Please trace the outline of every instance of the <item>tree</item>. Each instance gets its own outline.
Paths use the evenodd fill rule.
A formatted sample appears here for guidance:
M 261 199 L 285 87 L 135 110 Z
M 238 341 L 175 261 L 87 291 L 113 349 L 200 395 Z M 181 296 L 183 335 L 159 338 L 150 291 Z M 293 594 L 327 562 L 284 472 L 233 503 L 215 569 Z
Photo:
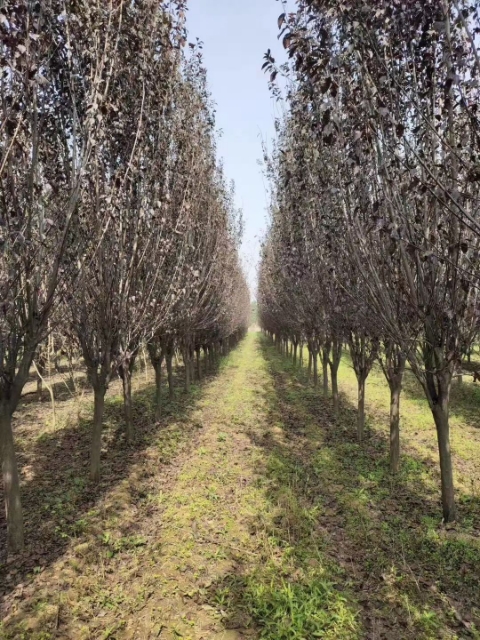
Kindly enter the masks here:
M 279 21 L 292 64 L 282 69 L 293 78 L 295 90 L 314 126 L 319 148 L 330 148 L 334 171 L 329 193 L 343 210 L 345 239 L 345 263 L 358 274 L 360 288 L 353 291 L 352 299 L 366 303 L 369 315 L 375 319 L 376 332 L 384 337 L 390 361 L 389 373 L 392 390 L 392 438 L 399 434 L 395 426 L 402 362 L 406 358 L 423 387 L 436 425 L 442 483 L 442 503 L 445 522 L 456 518 L 449 434 L 449 391 L 455 368 L 478 330 L 478 215 L 475 203 L 478 197 L 477 163 L 478 119 L 478 55 L 471 35 L 479 28 L 478 4 L 469 0 L 415 3 L 334 2 L 330 0 L 300 0 L 297 13 L 282 14 Z M 348 271 L 339 271 L 335 277 L 347 293 L 352 289 Z M 275 75 L 275 61 L 267 54 L 265 67 Z
M 23 527 L 19 482 L 11 422 L 38 346 L 48 335 L 50 316 L 66 273 L 76 268 L 75 251 L 66 259 L 72 224 L 76 217 L 82 189 L 83 176 L 100 129 L 97 113 L 108 100 L 108 83 L 104 83 L 110 65 L 115 65 L 115 42 L 118 12 L 109 6 L 102 10 L 83 5 L 71 12 L 70 2 L 47 1 L 42 3 L 4 2 L 0 14 L 2 68 L 0 145 L 1 217 L 0 281 L 1 295 L 0 340 L 0 434 L 9 548 L 15 552 L 23 548 Z

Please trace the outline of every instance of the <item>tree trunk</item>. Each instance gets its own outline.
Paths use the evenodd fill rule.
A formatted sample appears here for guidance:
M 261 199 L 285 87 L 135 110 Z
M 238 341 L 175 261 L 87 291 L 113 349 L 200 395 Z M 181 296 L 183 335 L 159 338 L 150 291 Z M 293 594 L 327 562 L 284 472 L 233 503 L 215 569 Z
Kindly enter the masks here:
M 313 354 L 313 377 L 314 387 L 317 388 L 318 386 L 318 355 L 316 351 Z
M 169 351 L 166 356 L 166 361 L 167 375 L 169 390 L 169 398 L 172 400 L 174 396 L 173 377 L 173 365 L 172 361 L 173 359 L 173 355 L 172 351 Z
M 203 348 L 204 360 L 204 371 L 205 375 L 208 375 L 209 370 L 208 363 L 208 349 L 205 345 Z
M 196 369 L 195 364 L 195 350 L 192 348 L 190 348 L 189 353 L 190 375 L 190 381 L 192 385 L 195 381 L 195 374 L 196 376 L 195 369 Z
M 201 359 L 200 357 L 201 351 L 199 346 L 196 350 L 196 356 L 197 372 L 197 376 L 198 382 L 202 380 Z
M 451 522 L 455 521 L 456 513 L 451 452 L 450 444 L 449 431 L 448 400 L 442 403 L 434 404 L 432 410 L 433 415 L 436 427 L 440 461 L 441 481 L 442 505 L 444 522 Z
M 161 416 L 161 400 L 162 378 L 162 372 L 163 358 L 157 359 L 154 365 L 155 379 L 155 419 L 156 421 L 160 420 Z
M 302 343 L 300 346 L 300 355 L 299 357 L 300 367 L 303 367 L 304 357 L 304 347 Z
M 390 469 L 391 473 L 395 474 L 399 472 L 400 452 L 400 408 L 401 384 L 401 377 L 400 380 L 396 379 L 390 383 Z
M 94 388 L 94 414 L 91 446 L 90 461 L 90 476 L 93 481 L 98 482 L 100 478 L 100 459 L 102 439 L 102 429 L 104 412 L 105 398 L 105 394 L 106 390 L 103 384 L 97 384 Z
M 328 397 L 329 390 L 328 369 L 328 354 L 324 348 L 323 353 L 322 359 L 323 379 L 323 393 L 324 397 Z
M 308 381 L 310 381 L 312 372 L 312 367 L 313 361 L 312 352 L 310 348 L 308 349 L 309 353 L 308 371 L 307 375 L 308 379 Z
M 9 407 L 4 406 L 0 408 L 0 438 L 2 462 L 2 470 L 4 493 L 4 500 L 7 525 L 7 542 L 9 551 L 16 553 L 20 552 L 24 546 L 24 529 L 21 502 L 20 489 L 20 483 L 17 463 L 14 445 L 12 426 L 12 415 Z
M 361 375 L 358 379 L 358 405 L 357 428 L 357 434 L 359 443 L 362 443 L 364 438 L 365 416 L 365 386 L 366 378 Z
M 185 350 L 184 354 L 185 376 L 185 390 L 187 393 L 190 392 L 190 377 L 191 369 L 188 350 Z
M 293 363 L 296 368 L 297 362 L 297 354 L 298 344 L 296 341 L 293 346 Z
M 337 415 L 339 408 L 339 401 L 338 378 L 338 364 L 336 367 L 333 362 L 330 365 L 331 378 L 332 394 L 333 400 L 334 414 Z
M 46 373 L 46 361 L 44 357 L 38 358 L 38 363 L 36 362 L 38 370 L 37 387 L 37 395 L 39 402 L 42 402 L 43 396 L 42 398 L 43 392 L 43 379 Z
M 132 374 L 130 368 L 128 366 L 123 369 L 121 377 L 122 378 L 124 402 L 124 410 L 125 420 L 126 436 L 127 442 L 132 442 L 134 433 L 133 426 L 133 418 L 132 395 Z

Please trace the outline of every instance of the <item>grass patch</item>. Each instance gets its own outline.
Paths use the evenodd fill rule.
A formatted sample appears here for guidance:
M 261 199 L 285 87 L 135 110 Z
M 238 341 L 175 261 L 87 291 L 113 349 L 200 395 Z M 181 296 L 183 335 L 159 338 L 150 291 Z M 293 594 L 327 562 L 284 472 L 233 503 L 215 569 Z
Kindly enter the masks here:
M 387 630 L 395 619 L 402 630 L 389 633 L 389 637 L 434 638 L 479 637 L 480 580 L 476 568 L 480 562 L 480 548 L 478 523 L 479 505 L 469 483 L 459 483 L 458 499 L 462 520 L 453 528 L 441 526 L 441 511 L 439 501 L 439 482 L 436 458 L 434 431 L 428 407 L 420 397 L 411 398 L 407 392 L 403 400 L 403 452 L 401 473 L 394 478 L 389 475 L 387 458 L 388 444 L 388 389 L 378 371 L 374 371 L 367 390 L 370 435 L 362 448 L 355 441 L 355 379 L 346 357 L 339 375 L 343 398 L 340 419 L 335 421 L 330 403 L 308 385 L 305 371 L 293 367 L 292 363 L 280 357 L 274 348 L 264 343 L 264 352 L 275 380 L 277 410 L 281 415 L 290 414 L 286 430 L 287 449 L 294 453 L 297 467 L 302 467 L 304 481 L 296 484 L 299 495 L 314 495 L 324 510 L 319 519 L 331 557 L 337 559 L 349 576 L 352 589 L 362 607 L 361 617 L 367 635 Z M 480 456 L 480 448 L 474 426 L 459 425 L 454 411 L 453 425 L 462 432 L 464 460 L 457 449 L 457 463 L 472 464 L 471 451 Z M 300 433 L 301 448 L 293 432 Z
M 3 620 L 0 637 L 9 640 L 63 637 L 78 640 L 97 638 L 201 638 L 285 640 L 385 638 L 392 640 L 425 640 L 479 638 L 480 567 L 478 468 L 480 433 L 474 408 L 478 393 L 466 380 L 453 391 L 453 441 L 461 521 L 453 527 L 441 527 L 435 434 L 429 410 L 410 378 L 403 400 L 401 473 L 391 478 L 387 461 L 388 390 L 378 369 L 373 372 L 367 387 L 368 437 L 363 447 L 356 444 L 355 379 L 346 356 L 340 369 L 341 411 L 336 420 L 330 402 L 308 383 L 305 371 L 281 356 L 259 335 L 251 332 L 241 346 L 222 361 L 218 375 L 195 387 L 190 397 L 179 391 L 173 403 L 165 397 L 162 422 L 154 422 L 152 382 L 136 379 L 135 406 L 136 444 L 127 447 L 122 434 L 122 405 L 116 388 L 112 391 L 107 407 L 102 483 L 96 488 L 88 481 L 89 395 L 77 409 L 69 394 L 62 401 L 71 417 L 54 433 L 48 420 L 41 422 L 32 399 L 22 409 L 32 416 L 31 429 L 19 429 L 28 535 L 33 544 L 22 564 L 3 566 Z

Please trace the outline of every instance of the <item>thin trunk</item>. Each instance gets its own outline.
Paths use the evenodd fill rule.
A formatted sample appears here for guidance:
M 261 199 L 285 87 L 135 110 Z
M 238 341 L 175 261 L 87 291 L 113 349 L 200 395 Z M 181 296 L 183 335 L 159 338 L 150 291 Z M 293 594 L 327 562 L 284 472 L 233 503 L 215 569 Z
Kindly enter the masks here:
M 317 388 L 318 386 L 318 353 L 315 351 L 313 354 L 313 377 L 314 387 Z
M 96 384 L 94 388 L 94 414 L 91 445 L 90 460 L 90 476 L 93 481 L 98 482 L 100 478 L 100 459 L 102 439 L 102 429 L 104 412 L 105 398 L 105 394 L 106 390 L 104 384 Z
M 157 359 L 154 365 L 155 377 L 155 419 L 156 421 L 160 420 L 162 411 L 161 410 L 161 400 L 162 378 L 162 370 L 163 358 Z
M 185 390 L 187 393 L 190 392 L 190 377 L 191 369 L 188 350 L 185 350 L 184 354 L 185 376 Z
M 148 383 L 149 379 L 148 370 L 148 366 L 147 355 L 144 347 L 142 345 L 142 353 L 144 368 L 145 382 Z
M 332 363 L 330 366 L 331 377 L 332 395 L 333 400 L 334 414 L 337 415 L 339 408 L 339 401 L 338 378 L 338 365 L 336 368 Z
M 390 470 L 392 474 L 398 473 L 400 462 L 400 400 L 402 388 L 403 377 L 405 369 L 406 358 L 399 348 L 389 340 L 384 340 L 385 358 L 379 359 L 390 390 L 390 451 L 389 456 Z
M 331 348 L 328 357 L 328 362 L 330 366 L 330 370 L 332 385 L 332 392 L 334 412 L 335 416 L 338 416 L 339 406 L 338 374 L 338 370 L 340 365 L 343 347 L 342 342 L 343 341 L 334 336 L 331 340 Z
M 209 371 L 208 362 L 208 350 L 206 346 L 203 347 L 204 361 L 204 371 L 205 375 L 207 375 Z
M 402 381 L 396 377 L 390 384 L 390 471 L 394 474 L 398 473 L 400 460 L 400 401 Z
M 172 362 L 173 358 L 173 354 L 171 351 L 167 353 L 166 358 L 167 375 L 169 390 L 169 399 L 173 399 L 174 395 L 173 378 L 173 364 Z
M 311 349 L 309 347 L 309 354 L 308 371 L 307 375 L 308 379 L 308 381 L 310 381 L 312 372 L 312 368 L 313 360 Z
M 200 355 L 201 351 L 199 346 L 196 350 L 196 354 L 197 372 L 197 377 L 198 381 L 202 381 L 202 377 L 201 362 Z
M 20 489 L 20 483 L 17 463 L 14 445 L 12 426 L 12 416 L 9 407 L 5 406 L 0 407 L 0 437 L 2 460 L 2 469 L 5 511 L 7 524 L 7 542 L 9 551 L 16 553 L 21 551 L 24 546 L 24 529 L 21 502 Z
M 324 347 L 323 352 L 322 360 L 323 378 L 323 396 L 328 397 L 329 390 L 328 367 L 328 353 Z
M 194 382 L 195 378 L 195 352 L 193 348 L 190 351 L 189 355 L 190 367 L 190 379 L 192 383 Z
M 297 355 L 298 343 L 295 342 L 293 346 L 293 363 L 295 367 L 297 364 Z
M 303 367 L 304 357 L 304 349 L 303 342 L 300 346 L 300 358 L 299 356 L 300 363 L 300 367 Z
M 446 402 L 440 403 L 434 405 L 432 411 L 436 427 L 440 461 L 442 503 L 443 517 L 445 522 L 455 522 L 456 512 L 452 463 L 449 432 L 448 399 Z
M 37 372 L 38 377 L 37 384 L 37 391 L 40 386 L 40 401 L 43 388 L 43 384 L 44 382 L 49 393 L 52 407 L 53 427 L 56 431 L 56 409 L 54 392 L 52 386 L 48 383 L 44 377 L 46 374 L 44 366 L 43 369 L 43 376 L 41 370 L 34 360 L 32 363 Z
M 130 368 L 128 366 L 123 369 L 121 377 L 122 379 L 124 402 L 124 410 L 126 434 L 126 438 L 128 442 L 132 441 L 134 436 L 133 421 L 132 392 L 132 374 Z
M 365 416 L 365 386 L 366 378 L 361 375 L 358 379 L 358 405 L 357 428 L 357 432 L 358 440 L 361 444 L 364 438 Z
M 73 392 L 76 393 L 76 387 L 75 370 L 73 358 L 72 354 L 69 351 L 68 355 L 68 359 L 69 377 L 72 389 Z
M 46 361 L 44 357 L 38 358 L 37 371 L 38 378 L 37 379 L 37 396 L 39 401 L 42 402 L 43 398 L 42 396 L 43 392 L 43 384 L 44 378 L 46 374 Z

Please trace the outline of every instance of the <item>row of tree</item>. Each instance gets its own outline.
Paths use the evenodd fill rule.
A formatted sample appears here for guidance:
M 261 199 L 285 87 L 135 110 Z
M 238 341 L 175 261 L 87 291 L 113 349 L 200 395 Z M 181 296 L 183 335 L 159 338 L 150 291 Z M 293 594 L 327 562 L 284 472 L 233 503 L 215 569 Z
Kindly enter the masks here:
M 348 344 L 358 383 L 358 439 L 363 440 L 365 382 L 375 361 L 380 361 L 391 391 L 390 455 L 392 472 L 398 471 L 400 449 L 399 410 L 403 374 L 407 362 L 423 388 L 436 426 L 440 462 L 443 516 L 446 522 L 456 518 L 449 424 L 449 399 L 451 384 L 479 329 L 480 223 L 480 130 L 479 126 L 480 62 L 477 46 L 480 24 L 479 5 L 475 0 L 426 0 L 421 2 L 298 0 L 296 11 L 279 16 L 279 28 L 290 60 L 279 68 L 269 52 L 264 60 L 275 92 L 279 94 L 276 77 L 286 77 L 288 113 L 278 124 L 278 145 L 266 163 L 272 186 L 271 226 L 264 247 L 259 280 L 259 312 L 262 327 L 280 343 L 307 343 L 315 365 L 319 354 L 326 376 L 330 368 L 334 403 L 338 406 L 337 375 L 343 344 Z
M 19 474 L 15 453 L 12 419 L 36 357 L 49 335 L 80 352 L 94 395 L 90 475 L 94 481 L 99 479 L 104 398 L 112 377 L 118 374 L 123 380 L 127 440 L 133 438 L 131 380 L 138 351 L 146 343 L 157 377 L 157 417 L 160 409 L 160 380 L 164 360 L 171 377 L 173 351 L 182 351 L 188 388 L 195 354 L 218 352 L 235 343 L 248 326 L 250 309 L 249 292 L 238 258 L 243 225 L 216 157 L 214 111 L 208 95 L 200 45 L 190 45 L 186 55 L 185 0 L 160 1 L 96 2 L 7 0 L 0 10 L 1 50 L 0 111 L 0 440 L 9 548 L 17 552 L 24 544 Z

